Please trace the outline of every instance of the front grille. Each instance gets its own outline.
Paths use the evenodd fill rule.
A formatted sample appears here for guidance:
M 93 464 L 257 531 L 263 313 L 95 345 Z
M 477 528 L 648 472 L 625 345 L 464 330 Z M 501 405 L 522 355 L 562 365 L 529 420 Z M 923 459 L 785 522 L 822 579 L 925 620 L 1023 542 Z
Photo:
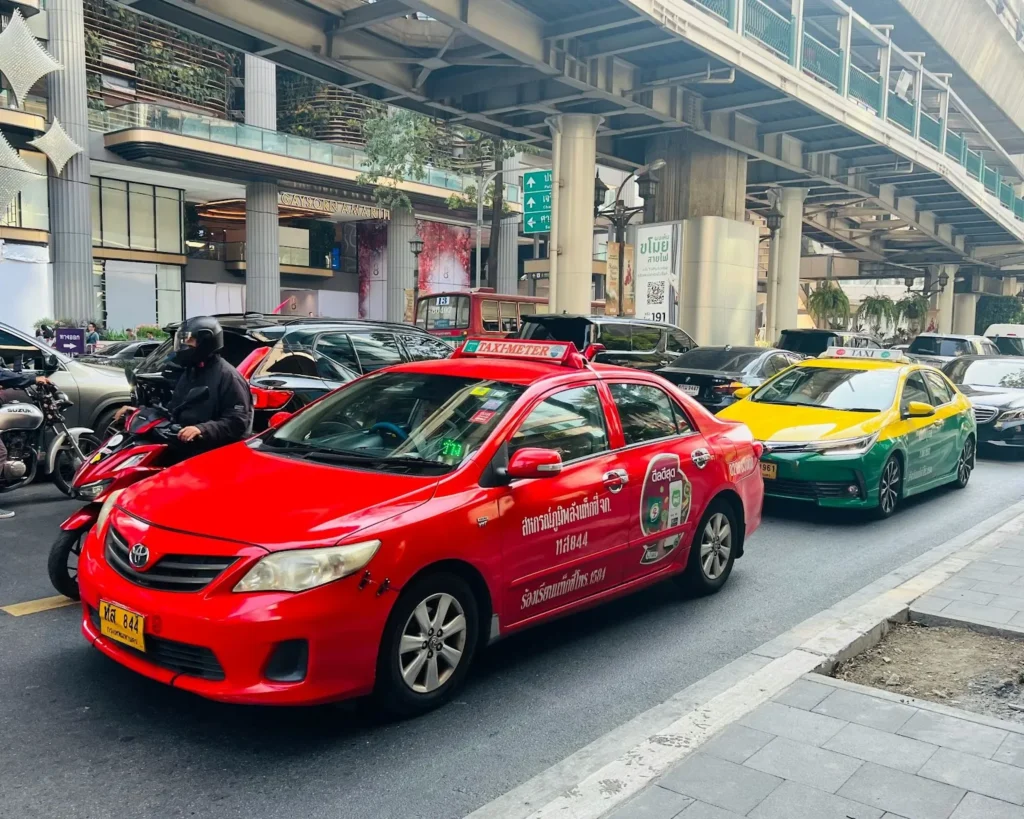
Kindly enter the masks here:
M 134 584 L 155 590 L 185 592 L 201 591 L 237 560 L 233 557 L 190 555 L 166 555 L 145 571 L 137 571 L 130 565 L 129 558 L 130 547 L 126 539 L 111 526 L 107 537 L 105 554 L 108 564 L 120 575 Z
M 994 407 L 979 405 L 975 405 L 973 408 L 974 417 L 977 424 L 986 424 L 994 420 L 998 412 L 998 408 Z
M 122 644 L 116 645 L 119 649 L 160 667 L 173 672 L 213 681 L 224 681 L 225 675 L 222 667 L 211 649 L 156 637 L 148 633 L 144 636 L 146 651 L 141 652 Z M 100 631 L 99 612 L 90 607 L 90 618 L 95 628 Z
M 787 479 L 777 479 L 764 481 L 766 494 L 800 498 L 810 500 L 844 498 L 859 498 L 859 494 L 851 496 L 848 491 L 849 486 L 856 485 L 851 481 L 844 482 L 826 481 L 806 481 Z

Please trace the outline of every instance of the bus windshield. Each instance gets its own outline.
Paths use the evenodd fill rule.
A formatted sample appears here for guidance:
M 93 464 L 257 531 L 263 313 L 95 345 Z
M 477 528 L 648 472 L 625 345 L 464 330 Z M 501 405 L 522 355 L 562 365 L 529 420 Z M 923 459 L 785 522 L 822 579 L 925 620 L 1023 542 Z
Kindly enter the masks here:
M 417 305 L 416 326 L 426 330 L 440 330 L 467 329 L 470 324 L 470 297 L 466 295 L 438 295 L 421 298 Z

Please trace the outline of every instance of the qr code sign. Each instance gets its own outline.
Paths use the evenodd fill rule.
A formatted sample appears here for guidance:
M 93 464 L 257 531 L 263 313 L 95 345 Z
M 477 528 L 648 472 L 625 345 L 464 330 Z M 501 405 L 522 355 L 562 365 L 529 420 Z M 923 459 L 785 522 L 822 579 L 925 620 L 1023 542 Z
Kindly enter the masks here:
M 662 304 L 665 299 L 665 282 L 661 281 L 653 281 L 647 283 L 646 300 L 648 304 Z

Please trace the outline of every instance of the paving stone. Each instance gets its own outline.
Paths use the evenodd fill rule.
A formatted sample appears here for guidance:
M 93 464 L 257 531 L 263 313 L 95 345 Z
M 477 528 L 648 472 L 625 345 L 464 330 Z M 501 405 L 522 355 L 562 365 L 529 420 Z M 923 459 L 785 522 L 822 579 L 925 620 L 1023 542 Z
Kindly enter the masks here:
M 712 805 L 745 815 L 781 783 L 780 778 L 697 752 L 665 774 L 659 782 L 661 786 Z
M 929 594 L 929 596 L 950 601 L 963 601 L 986 605 L 992 603 L 996 595 L 981 592 L 974 590 L 935 588 Z
M 983 572 L 995 572 L 1005 579 L 1009 577 L 1019 577 L 1024 576 L 1024 567 L 1008 566 L 1004 564 L 996 563 L 985 560 L 976 560 L 964 570 L 965 575 L 972 570 Z
M 936 588 L 939 589 L 973 589 L 975 584 L 978 582 L 968 577 L 964 577 L 958 574 L 952 577 Z
M 848 725 L 822 747 L 826 749 L 884 766 L 910 773 L 917 773 L 933 754 L 938 750 L 937 746 L 861 725 Z
M 728 761 L 741 764 L 775 738 L 774 735 L 755 730 L 739 724 L 732 724 L 723 731 L 701 747 L 701 752 Z
M 906 819 L 906 817 L 902 817 L 892 813 L 886 812 L 882 817 L 882 819 Z
M 989 568 L 981 568 L 975 563 L 961 571 L 962 576 L 977 580 L 998 583 L 1003 583 L 1020 578 L 1021 574 L 1001 572 L 999 569 L 1012 569 L 1015 567 L 996 567 L 996 564 L 989 564 Z
M 976 581 L 972 590 L 983 593 L 989 593 L 997 596 L 1024 597 L 1024 587 L 1008 581 L 997 582 L 985 581 Z
M 807 680 L 798 680 L 774 698 L 774 701 L 787 706 L 807 710 L 811 710 L 836 689 L 830 686 Z
M 1024 611 L 1024 597 L 1018 597 L 996 596 L 989 605 L 998 608 L 1012 609 L 1019 613 Z
M 731 811 L 722 809 L 706 803 L 698 801 L 682 812 L 676 819 L 743 819 L 742 815 Z
M 693 804 L 694 800 L 690 798 L 656 785 L 652 785 L 644 789 L 638 795 L 606 817 L 606 819 L 673 819 L 684 809 Z
M 898 730 L 898 734 L 933 744 L 990 759 L 1006 738 L 1007 732 L 996 728 L 927 711 L 920 711 Z
M 1019 767 L 986 759 L 941 747 L 919 772 L 919 776 L 925 777 L 967 789 L 985 795 L 1024 806 L 1024 774 Z
M 846 724 L 842 721 L 823 715 L 788 707 L 777 703 L 770 702 L 763 705 L 740 721 L 742 725 L 798 741 L 820 746 L 829 740 Z
M 880 699 L 861 693 L 840 689 L 834 689 L 832 694 L 815 708 L 813 712 L 822 714 L 846 721 L 864 725 L 884 731 L 895 732 L 916 713 L 916 709 L 909 706 Z
M 931 594 L 927 594 L 915 600 L 911 605 L 913 611 L 935 614 L 939 614 L 949 605 L 954 602 L 944 598 L 937 597 Z
M 1024 808 L 974 793 L 968 793 L 952 815 L 951 819 L 1024 819 Z
M 830 794 L 793 782 L 786 781 L 774 791 L 749 814 L 750 819 L 880 819 L 883 814 L 881 810 Z
M 866 762 L 838 792 L 839 796 L 895 813 L 908 819 L 947 819 L 965 794 L 965 790 Z
M 776 738 L 744 763 L 748 767 L 793 781 L 802 783 L 830 793 L 835 793 L 863 763 L 859 760 L 803 743 L 784 738 Z
M 1024 613 L 1016 615 L 1007 625 L 1016 626 L 1024 626 Z
M 1018 612 L 1012 609 L 1005 609 L 965 602 L 955 601 L 948 604 L 941 612 L 945 615 L 973 622 L 1006 623 L 1015 616 Z
M 1024 768 L 1024 735 L 1011 733 L 1007 737 L 996 752 L 992 757 L 994 760 Z

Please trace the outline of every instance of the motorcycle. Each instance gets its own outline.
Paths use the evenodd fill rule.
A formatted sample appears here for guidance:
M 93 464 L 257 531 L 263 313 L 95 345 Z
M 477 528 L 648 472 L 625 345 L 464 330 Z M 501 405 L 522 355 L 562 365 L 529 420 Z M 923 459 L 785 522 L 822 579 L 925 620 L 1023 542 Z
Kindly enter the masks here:
M 30 401 L 8 400 L 0 406 L 0 435 L 7 450 L 7 459 L 0 466 L 0 493 L 14 491 L 35 481 L 41 463 L 57 487 L 68 496 L 72 494 L 70 482 L 77 469 L 100 444 L 100 440 L 91 429 L 82 427 L 68 428 L 64 416 L 65 411 L 73 405 L 67 395 L 51 384 L 36 384 L 25 388 L 24 392 Z M 47 363 L 56 370 L 56 358 Z

